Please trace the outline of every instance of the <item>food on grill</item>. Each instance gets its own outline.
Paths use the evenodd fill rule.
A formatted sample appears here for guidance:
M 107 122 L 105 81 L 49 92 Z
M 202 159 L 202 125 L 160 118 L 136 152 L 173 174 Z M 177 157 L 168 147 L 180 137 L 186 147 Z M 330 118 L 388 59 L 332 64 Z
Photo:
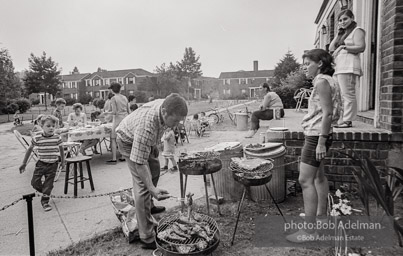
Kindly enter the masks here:
M 206 241 L 202 240 L 200 241 L 196 244 L 197 249 L 199 250 L 203 250 L 207 248 L 208 247 L 208 243 Z
M 176 234 L 183 237 L 190 239 L 191 237 L 190 235 L 186 234 L 187 230 L 186 227 L 183 231 L 177 224 L 178 223 L 173 223 L 172 228 L 175 234 Z
M 158 233 L 157 237 L 163 240 L 168 238 L 173 240 L 184 241 L 186 240 L 186 238 L 182 236 L 181 236 L 175 232 L 173 228 L 168 228 L 168 229 L 162 232 Z
M 195 250 L 196 249 L 195 246 L 191 245 L 179 245 L 177 246 L 176 247 L 177 251 L 182 254 L 187 254 Z
M 179 158 L 179 162 L 178 163 L 180 172 L 189 175 L 200 175 L 213 173 L 219 171 L 222 167 L 222 163 L 217 152 L 207 151 L 205 152 L 198 152 L 186 154 L 182 153 Z
M 265 166 L 269 166 L 272 165 L 271 161 L 259 158 L 243 158 L 235 157 L 231 159 L 235 166 L 245 171 L 253 172 L 265 167 Z
M 233 174 L 242 179 L 259 179 L 271 176 L 271 170 L 273 167 L 273 163 L 269 160 L 258 158 L 243 158 L 235 157 L 231 159 L 230 168 L 233 172 Z

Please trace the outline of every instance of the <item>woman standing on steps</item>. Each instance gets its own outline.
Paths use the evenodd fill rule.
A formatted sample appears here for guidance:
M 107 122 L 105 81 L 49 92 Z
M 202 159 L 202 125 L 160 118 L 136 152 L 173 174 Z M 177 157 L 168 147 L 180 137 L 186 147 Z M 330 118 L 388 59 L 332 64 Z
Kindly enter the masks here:
M 338 35 L 334 38 L 329 47 L 330 51 L 332 52 L 335 59 L 335 76 L 340 87 L 343 103 L 343 115 L 340 119 L 339 124 L 336 128 L 347 128 L 352 127 L 352 121 L 356 118 L 357 112 L 357 103 L 355 87 L 357 81 L 362 74 L 359 54 L 363 52 L 366 48 L 365 39 L 365 32 L 362 28 L 358 27 L 356 22 L 354 20 L 354 15 L 351 10 L 344 10 L 338 15 L 339 27 Z
M 302 126 L 304 130 L 305 140 L 301 155 L 299 179 L 303 194 L 305 218 L 308 227 L 316 222 L 316 218 L 320 221 L 322 215 L 326 216 L 327 197 L 329 189 L 328 182 L 323 170 L 320 165 L 332 143 L 332 127 L 336 124 L 339 117 L 340 103 L 340 95 L 339 88 L 332 77 L 334 70 L 332 67 L 333 59 L 329 53 L 322 49 L 315 49 L 309 51 L 303 55 L 304 65 L 304 69 L 308 77 L 314 77 L 313 84 L 313 89 L 308 102 L 308 112 L 303 119 Z M 286 237 L 288 241 L 299 243 L 310 241 L 311 238 L 316 236 L 316 229 L 302 229 Z

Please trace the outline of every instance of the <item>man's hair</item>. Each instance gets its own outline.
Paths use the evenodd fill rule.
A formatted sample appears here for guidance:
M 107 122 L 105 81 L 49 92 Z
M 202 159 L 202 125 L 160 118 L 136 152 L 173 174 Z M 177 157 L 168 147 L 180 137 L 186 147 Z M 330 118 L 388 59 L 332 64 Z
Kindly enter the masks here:
M 130 102 L 134 99 L 137 98 L 133 95 L 129 95 L 128 98 L 129 103 Z
M 65 104 L 66 106 L 66 102 L 63 98 L 59 98 L 55 100 L 55 103 L 58 107 L 58 105 Z
M 183 97 L 176 93 L 171 93 L 171 94 L 167 96 L 162 105 L 162 108 L 166 109 L 167 115 L 171 115 L 186 116 L 188 112 L 188 110 L 186 102 Z
M 121 88 L 121 87 L 120 83 L 115 82 L 111 84 L 109 88 L 115 93 L 119 93 Z
M 78 108 L 81 108 L 79 109 L 83 110 L 83 105 L 80 103 L 75 103 L 75 105 L 74 103 L 72 107 L 74 111 L 75 110 Z
M 38 121 L 38 122 L 42 127 L 45 123 L 45 122 L 49 120 L 53 122 L 53 124 L 56 124 L 59 120 L 59 119 L 52 115 L 43 115 L 43 117 L 42 115 Z

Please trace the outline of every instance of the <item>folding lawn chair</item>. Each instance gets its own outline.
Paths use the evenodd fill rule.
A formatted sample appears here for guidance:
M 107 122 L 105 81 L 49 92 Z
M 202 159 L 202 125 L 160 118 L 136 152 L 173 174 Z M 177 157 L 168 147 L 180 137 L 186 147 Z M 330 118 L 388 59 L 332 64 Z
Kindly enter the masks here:
M 26 150 L 30 147 L 30 143 L 23 137 L 19 131 L 15 130 L 14 131 L 14 135 L 15 135 L 17 139 L 24 148 Z M 36 152 L 33 151 L 27 162 L 28 164 L 31 159 L 32 159 L 36 162 L 38 160 L 38 156 L 37 156 Z

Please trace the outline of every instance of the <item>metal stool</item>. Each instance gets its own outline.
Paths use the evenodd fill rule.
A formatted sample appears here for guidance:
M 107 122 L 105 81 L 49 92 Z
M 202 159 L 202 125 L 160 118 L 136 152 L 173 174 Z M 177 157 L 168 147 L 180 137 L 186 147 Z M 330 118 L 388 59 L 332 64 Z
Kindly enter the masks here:
M 77 197 L 77 184 L 81 182 L 81 188 L 84 189 L 84 181 L 89 180 L 91 188 L 91 191 L 95 191 L 91 172 L 90 163 L 90 161 L 92 158 L 88 156 L 79 156 L 77 157 L 71 158 L 67 158 L 66 161 L 67 164 L 66 169 L 65 183 L 64 190 L 64 194 L 67 194 L 68 190 L 68 183 L 70 183 L 74 185 L 74 197 Z M 84 177 L 83 174 L 83 170 L 82 163 L 85 162 L 87 167 L 87 169 L 88 177 Z M 74 167 L 74 175 L 73 177 L 69 177 L 70 167 L 72 163 Z M 80 178 L 78 181 L 77 165 L 79 166 L 80 174 Z M 73 183 L 68 180 L 72 180 L 73 178 Z

